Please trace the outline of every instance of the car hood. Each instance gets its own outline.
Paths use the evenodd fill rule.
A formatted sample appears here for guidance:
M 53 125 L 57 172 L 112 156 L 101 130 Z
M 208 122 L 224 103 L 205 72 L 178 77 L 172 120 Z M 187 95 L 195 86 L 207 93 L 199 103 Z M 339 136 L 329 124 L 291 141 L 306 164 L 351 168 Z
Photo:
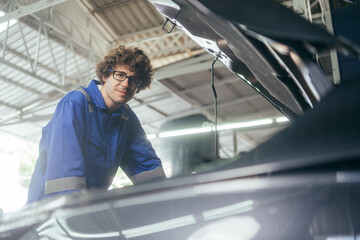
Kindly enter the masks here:
M 125 189 L 103 192 L 76 193 L 47 200 L 28 206 L 16 215 L 7 216 L 0 226 L 0 239 L 15 239 L 19 240 L 38 239 L 148 239 L 178 239 L 184 240 L 225 239 L 302 239 L 329 239 L 335 236 L 351 237 L 351 227 L 359 227 L 359 211 L 355 210 L 359 208 L 359 179 L 357 174 L 344 172 L 330 172 L 283 175 L 271 177 L 244 178 L 230 177 L 224 172 L 220 172 L 168 180 L 162 182 L 129 187 Z M 350 203 L 351 209 L 344 211 Z M 346 199 L 342 196 L 346 192 Z
M 314 59 L 314 54 L 336 49 L 346 54 L 354 54 L 358 56 L 360 51 L 347 41 L 337 39 L 321 28 L 307 21 L 276 1 L 260 0 L 226 0 L 222 1 L 192 0 L 149 0 L 167 20 L 162 28 L 167 29 L 170 24 L 170 30 L 175 27 L 181 29 L 204 49 L 225 65 L 269 101 L 280 111 L 290 119 L 294 119 L 302 115 L 307 110 L 314 107 L 333 87 L 333 83 Z

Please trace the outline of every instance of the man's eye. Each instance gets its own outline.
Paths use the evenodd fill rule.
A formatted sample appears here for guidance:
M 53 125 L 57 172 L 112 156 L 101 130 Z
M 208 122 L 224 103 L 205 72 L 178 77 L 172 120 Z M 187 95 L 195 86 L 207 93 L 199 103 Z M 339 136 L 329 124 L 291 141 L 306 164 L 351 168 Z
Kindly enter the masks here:
M 126 76 L 126 74 L 121 72 L 120 73 L 116 73 L 116 77 L 120 78 L 121 79 L 125 78 Z

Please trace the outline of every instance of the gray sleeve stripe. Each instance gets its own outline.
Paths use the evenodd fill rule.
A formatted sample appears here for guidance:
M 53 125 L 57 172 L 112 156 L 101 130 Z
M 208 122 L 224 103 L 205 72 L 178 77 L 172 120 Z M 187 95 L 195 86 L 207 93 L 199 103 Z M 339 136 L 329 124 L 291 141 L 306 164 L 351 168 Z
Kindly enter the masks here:
M 90 96 L 83 88 L 79 87 L 74 91 L 78 91 L 85 95 L 86 99 L 88 103 L 89 112 L 92 113 L 93 111 L 93 107 L 91 102 L 91 98 Z
M 47 181 L 45 184 L 45 194 L 49 194 L 64 191 L 71 190 L 82 189 L 86 188 L 86 181 L 84 177 L 67 177 L 65 178 L 55 179 Z
M 141 172 L 130 177 L 130 180 L 135 184 L 142 183 L 155 178 L 161 177 L 165 177 L 165 174 L 163 169 L 161 166 L 152 170 L 146 171 Z

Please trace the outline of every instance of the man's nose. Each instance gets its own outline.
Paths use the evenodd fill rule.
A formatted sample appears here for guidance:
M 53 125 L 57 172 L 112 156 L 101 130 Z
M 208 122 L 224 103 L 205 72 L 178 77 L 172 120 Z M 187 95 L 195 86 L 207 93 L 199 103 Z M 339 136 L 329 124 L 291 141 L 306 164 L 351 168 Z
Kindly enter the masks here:
M 129 85 L 129 78 L 127 78 L 121 82 L 121 86 L 124 86 L 122 87 L 127 88 Z

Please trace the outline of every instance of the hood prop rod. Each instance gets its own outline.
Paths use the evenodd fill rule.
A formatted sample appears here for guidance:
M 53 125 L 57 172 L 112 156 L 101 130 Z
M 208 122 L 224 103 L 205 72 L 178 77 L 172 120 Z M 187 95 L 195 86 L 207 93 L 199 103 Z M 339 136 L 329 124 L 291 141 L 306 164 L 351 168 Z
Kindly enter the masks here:
M 214 99 L 214 121 L 215 143 L 215 160 L 219 157 L 219 153 L 218 138 L 218 132 L 217 128 L 218 122 L 217 103 L 217 94 L 214 82 L 214 65 L 218 59 L 220 52 L 219 52 L 212 63 L 211 68 L 211 88 L 213 93 Z

